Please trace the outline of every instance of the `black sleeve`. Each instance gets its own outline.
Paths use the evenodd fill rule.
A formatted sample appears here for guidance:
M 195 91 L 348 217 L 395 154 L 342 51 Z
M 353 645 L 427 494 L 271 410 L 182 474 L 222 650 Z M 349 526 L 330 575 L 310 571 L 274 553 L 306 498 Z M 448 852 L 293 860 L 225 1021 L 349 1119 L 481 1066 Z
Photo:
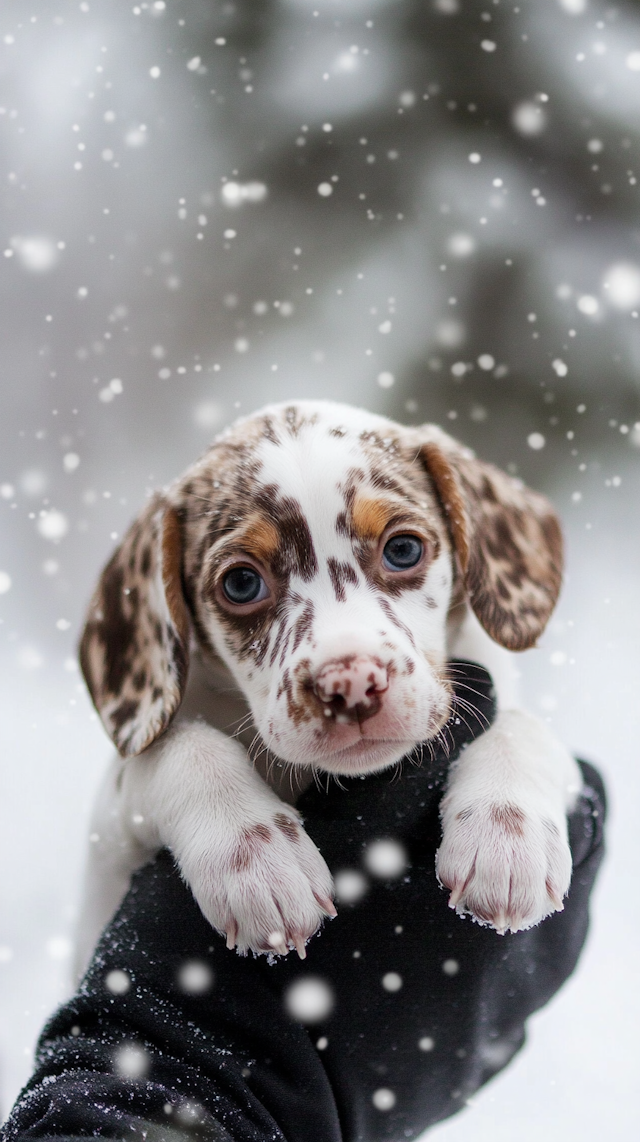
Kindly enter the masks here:
M 439 840 L 438 802 L 450 760 L 495 715 L 490 679 L 480 667 L 458 663 L 459 692 L 474 690 L 477 722 L 451 718 L 446 749 L 405 763 L 401 775 L 385 773 L 307 791 L 300 804 L 308 830 L 335 873 L 349 868 L 363 873 L 362 852 L 373 839 L 394 838 L 405 848 L 410 862 L 402 874 L 389 879 L 367 877 L 367 891 L 309 943 L 307 960 L 239 957 L 210 929 L 166 852 L 135 875 L 129 894 L 102 939 L 78 994 L 55 1015 L 43 1032 L 34 1073 L 3 1130 L 5 1142 L 30 1139 L 140 1138 L 153 1142 L 205 1139 L 210 1142 L 373 1142 L 417 1137 L 426 1127 L 456 1112 L 476 1089 L 507 1064 L 523 1042 L 527 1015 L 547 1002 L 573 970 L 587 934 L 589 896 L 602 855 L 605 802 L 601 777 L 584 762 L 585 789 L 569 822 L 575 872 L 565 909 L 527 932 L 501 936 L 452 913 L 434 875 L 434 856 Z M 291 989 L 304 982 L 332 1003 L 320 1022 L 304 1025 L 288 1014 Z

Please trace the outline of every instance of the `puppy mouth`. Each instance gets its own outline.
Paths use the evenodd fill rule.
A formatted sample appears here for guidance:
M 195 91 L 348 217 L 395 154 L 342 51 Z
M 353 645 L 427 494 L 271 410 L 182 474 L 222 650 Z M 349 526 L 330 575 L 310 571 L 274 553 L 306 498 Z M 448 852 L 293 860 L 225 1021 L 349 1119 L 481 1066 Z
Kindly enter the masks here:
M 345 746 L 341 745 L 327 751 L 324 756 L 328 757 L 345 757 L 351 755 L 361 755 L 381 747 L 394 745 L 399 747 L 406 745 L 411 748 L 416 742 L 409 742 L 408 739 L 394 738 L 375 738 L 361 735 L 357 740 Z
M 322 752 L 313 759 L 313 764 L 322 769 L 347 775 L 359 772 L 372 772 L 393 764 L 415 748 L 416 743 L 413 738 L 380 738 L 361 735 L 358 739 L 347 745 L 340 745 Z

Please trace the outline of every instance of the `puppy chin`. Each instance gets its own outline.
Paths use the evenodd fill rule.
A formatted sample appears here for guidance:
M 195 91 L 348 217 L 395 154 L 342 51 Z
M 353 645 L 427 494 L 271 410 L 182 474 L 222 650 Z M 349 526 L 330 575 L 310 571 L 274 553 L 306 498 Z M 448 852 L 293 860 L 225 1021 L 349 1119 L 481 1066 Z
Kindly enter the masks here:
M 373 773 L 392 766 L 414 751 L 416 747 L 436 736 L 449 715 L 448 708 L 445 714 L 433 714 L 423 732 L 411 736 L 392 738 L 368 736 L 353 731 L 339 736 L 329 736 L 321 741 L 316 740 L 300 748 L 300 743 L 296 741 L 291 750 L 280 748 L 273 742 L 270 747 L 272 752 L 293 766 L 305 766 L 331 773 L 346 775 Z

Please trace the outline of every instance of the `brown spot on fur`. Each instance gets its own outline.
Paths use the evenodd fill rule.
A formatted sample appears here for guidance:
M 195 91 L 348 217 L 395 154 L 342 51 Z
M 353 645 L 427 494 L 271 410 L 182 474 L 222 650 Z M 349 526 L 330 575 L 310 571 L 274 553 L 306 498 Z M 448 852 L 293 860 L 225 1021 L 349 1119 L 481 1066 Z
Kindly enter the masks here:
M 280 445 L 280 441 L 275 430 L 272 418 L 268 416 L 264 418 L 263 425 L 263 435 L 266 440 L 273 444 Z
M 378 602 L 382 610 L 387 617 L 396 627 L 402 631 L 409 640 L 411 645 L 415 646 L 415 640 L 411 631 L 397 616 L 388 600 L 383 596 L 378 596 Z
M 303 639 L 308 633 L 313 625 L 314 611 L 314 605 L 312 601 L 308 600 L 304 607 L 302 612 L 296 621 L 293 628 L 293 635 L 292 652 L 296 651 Z
M 121 730 L 123 726 L 134 718 L 138 711 L 139 707 L 139 702 L 132 700 L 125 700 L 111 713 L 110 719 L 117 731 Z
M 271 520 L 278 533 L 278 545 L 271 557 L 272 572 L 278 577 L 288 578 L 293 572 L 307 582 L 311 580 L 317 572 L 318 564 L 309 525 L 298 502 L 292 498 L 281 496 L 276 485 L 260 486 L 255 493 L 256 504 L 264 515 Z
M 349 584 L 353 586 L 358 586 L 358 578 L 356 573 L 352 566 L 346 562 L 339 561 L 332 557 L 328 557 L 327 564 L 329 573 L 336 598 L 337 601 L 342 602 L 346 601 L 346 594 L 345 585 Z
M 472 817 L 475 811 L 471 808 L 467 808 L 462 810 L 456 814 L 456 819 L 461 821 L 465 821 Z
M 303 428 L 312 426 L 316 424 L 318 420 L 317 414 L 306 415 L 296 405 L 291 405 L 285 409 L 285 414 L 286 427 L 291 436 L 297 437 Z
M 232 869 L 237 872 L 246 871 L 256 858 L 260 856 L 262 845 L 271 842 L 271 831 L 266 825 L 258 824 L 243 832 L 242 838 L 237 847 L 231 865 Z
M 237 845 L 231 864 L 231 868 L 236 872 L 246 871 L 252 862 L 253 854 L 248 844 L 241 842 Z
M 102 621 L 96 624 L 88 623 L 83 639 L 83 646 L 86 637 L 95 634 L 104 648 L 105 675 L 100 681 L 100 687 L 112 694 L 118 694 L 129 671 L 130 654 L 134 645 L 136 632 L 135 614 L 126 614 L 124 608 L 124 572 L 118 561 L 117 552 L 104 570 L 102 581 Z M 84 670 L 83 652 L 81 646 L 81 662 Z
M 292 842 L 298 844 L 300 839 L 298 827 L 292 819 L 285 814 L 279 813 L 275 817 L 275 822 L 279 830 Z
M 295 727 L 318 718 L 322 718 L 322 731 L 324 731 L 324 705 L 314 690 L 314 680 L 312 676 L 310 659 L 305 658 L 296 665 L 292 676 L 291 672 L 287 667 L 284 671 L 277 693 L 278 700 L 284 695 L 286 699 L 288 716 Z
M 493 805 L 490 815 L 493 822 L 505 831 L 513 836 L 520 837 L 524 835 L 524 827 L 525 814 L 516 806 L 508 804 L 504 805 Z
M 374 467 L 370 473 L 370 481 L 374 488 L 378 490 L 388 492 L 402 498 L 406 498 L 407 490 L 406 484 L 400 480 L 391 476 L 388 471 L 383 471 Z
M 526 579 L 528 571 L 527 565 L 515 538 L 520 521 L 515 513 L 511 516 L 500 513 L 487 519 L 480 540 L 485 552 L 496 562 L 500 561 L 504 564 L 503 575 L 516 587 L 521 587 Z
M 345 505 L 345 510 L 339 513 L 336 520 L 336 531 L 339 536 L 353 538 L 352 528 L 350 524 L 350 519 L 351 511 L 356 492 L 356 487 L 350 484 L 344 493 Z
M 276 622 L 269 662 L 272 667 L 275 664 L 278 654 L 287 646 L 290 633 L 287 627 L 286 610 L 288 609 L 286 605 L 282 608 L 282 612 L 278 617 Z

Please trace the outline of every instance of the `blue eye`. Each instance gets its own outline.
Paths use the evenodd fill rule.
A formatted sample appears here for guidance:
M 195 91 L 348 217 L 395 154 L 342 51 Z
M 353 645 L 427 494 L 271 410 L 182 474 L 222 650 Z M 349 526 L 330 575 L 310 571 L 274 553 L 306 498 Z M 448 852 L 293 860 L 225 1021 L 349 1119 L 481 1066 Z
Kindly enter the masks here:
M 422 541 L 414 535 L 397 535 L 388 540 L 384 548 L 382 559 L 384 566 L 391 571 L 400 571 L 414 567 L 419 563 L 422 557 L 424 548 Z
M 251 603 L 267 597 L 268 589 L 262 577 L 252 568 L 246 566 L 234 568 L 225 574 L 222 581 L 222 586 L 225 597 L 232 603 L 239 605 Z

